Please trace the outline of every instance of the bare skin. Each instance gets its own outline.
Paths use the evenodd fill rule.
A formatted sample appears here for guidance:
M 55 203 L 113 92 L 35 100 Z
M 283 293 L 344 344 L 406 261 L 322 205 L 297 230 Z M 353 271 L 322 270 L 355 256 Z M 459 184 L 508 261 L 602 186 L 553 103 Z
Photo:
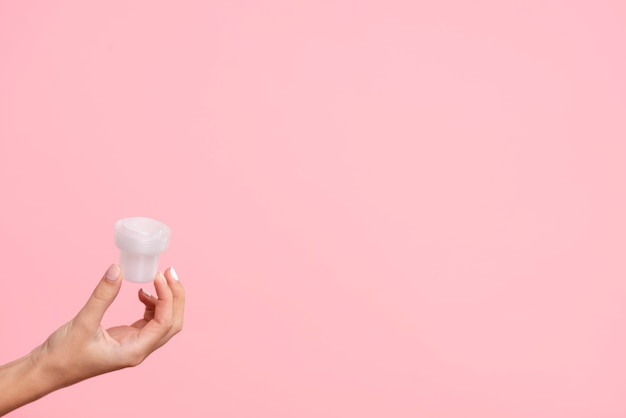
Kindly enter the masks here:
M 119 267 L 114 264 L 107 271 L 85 305 L 75 317 L 57 330 L 41 345 L 22 358 L 0 367 L 0 416 L 59 389 L 98 375 L 140 364 L 147 356 L 167 342 L 182 329 L 184 312 L 185 292 L 177 277 L 176 273 L 171 267 L 163 275 L 160 271 L 154 281 L 157 297 L 139 291 L 139 299 L 145 306 L 144 316 L 130 325 L 113 327 L 105 330 L 101 325 L 103 316 L 119 292 L 122 284 L 122 274 Z

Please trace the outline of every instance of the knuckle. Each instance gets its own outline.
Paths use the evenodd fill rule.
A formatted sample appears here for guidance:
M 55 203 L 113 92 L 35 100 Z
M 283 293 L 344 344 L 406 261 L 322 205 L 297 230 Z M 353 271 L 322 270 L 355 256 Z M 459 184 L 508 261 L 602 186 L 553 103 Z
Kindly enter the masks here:
M 178 288 L 173 291 L 173 295 L 176 300 L 180 301 L 184 301 L 185 297 L 185 292 L 182 288 Z
M 174 322 L 172 318 L 165 318 L 161 323 L 162 326 L 167 329 L 172 329 L 174 325 Z
M 81 315 L 77 315 L 76 317 L 72 319 L 68 325 L 68 327 L 71 331 L 79 333 L 86 333 L 90 331 L 91 331 L 91 327 L 87 320 Z
M 101 287 L 98 287 L 93 291 L 92 295 L 94 299 L 101 301 L 107 301 L 109 298 L 109 292 L 105 289 Z
M 144 361 L 147 356 L 143 353 L 137 350 L 135 350 L 128 355 L 128 364 L 130 367 L 134 367 L 139 365 Z

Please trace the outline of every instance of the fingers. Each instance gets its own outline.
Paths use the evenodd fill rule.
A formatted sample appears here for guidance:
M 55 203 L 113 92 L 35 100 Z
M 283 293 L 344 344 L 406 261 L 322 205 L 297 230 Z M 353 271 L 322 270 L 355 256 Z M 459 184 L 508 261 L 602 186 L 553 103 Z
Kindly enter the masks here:
M 182 330 L 184 317 L 185 297 L 185 292 L 183 287 L 179 281 L 178 276 L 173 267 L 171 267 L 166 271 L 165 275 L 173 295 L 173 320 L 172 335 L 174 335 Z
M 169 328 L 173 325 L 173 293 L 171 287 L 169 286 L 168 279 L 161 273 L 159 273 L 154 283 L 158 299 L 155 305 L 155 313 L 154 320 L 163 326 Z
M 152 320 L 154 316 L 155 309 L 156 303 L 156 299 L 148 292 L 142 288 L 138 293 L 139 299 L 145 306 L 144 316 L 143 318 L 146 322 Z
M 84 324 L 88 327 L 93 328 L 98 328 L 106 311 L 118 294 L 121 286 L 121 268 L 116 264 L 112 264 L 106 272 L 94 290 L 87 302 L 78 314 L 76 318 L 76 322 Z
M 160 272 L 154 283 L 156 289 L 158 298 L 152 296 L 148 296 L 145 292 L 140 291 L 139 298 L 146 307 L 144 315 L 144 321 L 149 321 L 142 324 L 141 337 L 145 349 L 149 345 L 151 351 L 158 348 L 164 344 L 182 329 L 184 312 L 185 296 L 184 288 L 178 280 L 177 274 L 173 268 L 169 268 L 163 276 Z
M 139 334 L 142 347 L 146 355 L 158 347 L 159 342 L 169 331 L 173 324 L 173 295 L 165 277 L 160 271 L 154 281 L 154 285 L 157 293 L 157 298 L 154 303 L 155 307 L 152 319 L 141 329 Z

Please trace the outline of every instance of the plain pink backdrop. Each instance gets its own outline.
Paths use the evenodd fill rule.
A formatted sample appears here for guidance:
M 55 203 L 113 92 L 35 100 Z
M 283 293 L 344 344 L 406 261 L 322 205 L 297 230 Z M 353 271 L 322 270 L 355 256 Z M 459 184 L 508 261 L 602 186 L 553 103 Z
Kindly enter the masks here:
M 161 266 L 175 265 L 188 292 L 186 324 L 183 332 L 139 367 L 105 375 L 53 394 L 12 414 L 16 417 L 413 417 L 604 417 L 626 417 L 626 3 L 622 1 L 315 1 L 311 0 L 103 1 L 0 0 L 0 364 L 26 353 L 77 312 L 116 253 L 112 240 L 113 222 L 124 216 L 150 216 L 170 224 L 174 235 Z M 132 322 L 142 312 L 134 284 L 126 283 L 105 321 L 109 325 Z

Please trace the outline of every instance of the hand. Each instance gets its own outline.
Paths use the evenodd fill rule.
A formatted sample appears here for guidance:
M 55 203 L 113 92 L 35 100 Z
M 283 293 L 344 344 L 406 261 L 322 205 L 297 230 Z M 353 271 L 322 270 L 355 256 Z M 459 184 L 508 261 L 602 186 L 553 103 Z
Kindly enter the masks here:
M 106 330 L 102 328 L 101 321 L 106 311 L 120 291 L 122 280 L 120 267 L 114 264 L 107 271 L 77 316 L 57 330 L 39 347 L 31 353 L 34 362 L 39 364 L 45 372 L 46 379 L 51 378 L 50 385 L 56 389 L 70 385 L 91 377 L 119 369 L 138 365 L 152 352 L 163 345 L 182 329 L 184 309 L 184 290 L 172 268 L 168 269 L 164 276 L 160 271 L 154 281 L 157 298 L 139 290 L 139 299 L 145 306 L 144 316 L 129 326 L 116 326 Z

